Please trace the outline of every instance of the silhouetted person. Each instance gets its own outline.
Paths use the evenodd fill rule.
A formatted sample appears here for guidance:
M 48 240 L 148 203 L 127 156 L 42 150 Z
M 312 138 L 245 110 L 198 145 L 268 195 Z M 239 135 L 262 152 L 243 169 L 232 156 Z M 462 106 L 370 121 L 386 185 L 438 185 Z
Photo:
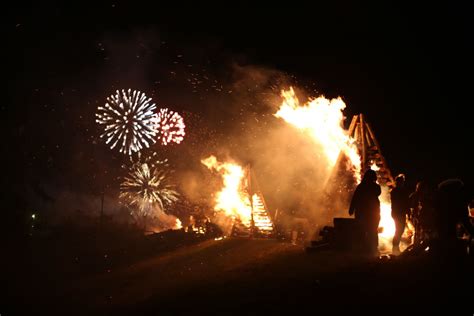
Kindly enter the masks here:
M 463 182 L 458 179 L 450 179 L 442 182 L 438 185 L 437 208 L 437 218 L 436 225 L 438 236 L 437 242 L 435 245 L 438 251 L 444 254 L 448 252 L 458 254 L 466 250 L 458 238 L 458 234 L 457 228 L 459 224 L 462 224 L 467 232 L 472 236 L 474 235 L 474 228 L 469 218 L 468 207 L 471 198 L 467 193 Z
M 396 177 L 396 187 L 392 189 L 390 193 L 391 197 L 391 214 L 395 224 L 395 232 L 392 243 L 392 252 L 395 254 L 399 254 L 400 252 L 399 246 L 402 235 L 405 229 L 406 221 L 406 216 L 409 211 L 409 192 L 405 184 L 405 175 L 401 174 Z
M 417 245 L 427 241 L 433 233 L 435 228 L 434 226 L 436 214 L 435 209 L 435 199 L 436 189 L 426 181 L 419 181 L 414 192 L 410 194 L 409 199 L 411 212 L 410 217 L 415 229 L 415 237 L 414 244 Z
M 380 219 L 380 202 L 378 197 L 381 193 L 381 187 L 376 183 L 377 177 L 375 171 L 369 169 L 365 174 L 361 182 L 357 187 L 352 198 L 349 210 L 349 215 L 355 214 L 357 225 L 361 231 L 363 247 L 368 251 L 372 253 L 378 253 L 378 227 Z

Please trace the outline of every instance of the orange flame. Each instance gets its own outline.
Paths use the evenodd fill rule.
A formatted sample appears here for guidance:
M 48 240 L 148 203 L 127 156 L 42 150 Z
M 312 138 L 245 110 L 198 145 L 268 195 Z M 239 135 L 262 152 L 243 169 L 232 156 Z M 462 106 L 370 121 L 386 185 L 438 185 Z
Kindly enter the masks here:
M 371 170 L 376 171 L 380 170 L 380 168 L 374 161 L 370 167 Z
M 216 194 L 215 205 L 214 210 L 223 212 L 226 215 L 234 219 L 239 219 L 242 224 L 247 227 L 257 229 L 253 232 L 267 236 L 273 233 L 273 224 L 267 211 L 261 193 L 255 193 L 251 195 L 248 185 L 249 185 L 247 177 L 249 170 L 245 171 L 242 167 L 234 163 L 227 162 L 223 163 L 217 161 L 216 157 L 212 156 L 200 161 L 210 169 L 219 172 L 223 179 L 224 185 L 221 191 Z
M 225 162 L 225 163 L 218 162 L 214 155 L 200 161 L 211 170 L 217 171 L 223 177 L 224 186 L 221 191 L 216 194 L 214 210 L 223 212 L 228 216 L 240 219 L 245 226 L 250 226 L 251 222 L 251 207 L 250 200 L 244 190 L 244 186 L 243 179 L 245 174 L 242 167 L 234 163 Z
M 174 227 L 173 228 L 174 230 L 178 230 L 182 228 L 182 222 L 177 218 L 176 217 L 176 222 Z
M 343 127 L 343 123 L 344 119 L 343 112 L 346 106 L 343 100 L 340 98 L 330 100 L 322 96 L 312 99 L 301 105 L 292 87 L 291 89 L 282 92 L 283 101 L 275 116 L 284 119 L 284 120 L 310 136 L 315 143 L 322 147 L 328 162 L 328 169 L 333 168 L 336 162 L 340 152 L 344 152 L 351 162 L 353 175 L 357 182 L 360 182 L 361 176 L 361 158 L 358 152 L 354 139 L 349 136 L 347 131 Z M 381 218 L 379 226 L 382 230 L 379 235 L 380 239 L 380 246 L 383 247 L 390 245 L 395 231 L 395 224 L 391 214 L 391 205 L 389 192 L 387 187 L 382 187 L 382 194 L 379 199 L 381 203 Z M 381 168 L 374 161 L 371 166 L 372 170 L 377 171 Z
M 381 218 L 379 223 L 379 227 L 383 229 L 379 236 L 383 239 L 389 239 L 390 243 L 395 231 L 395 223 L 391 215 L 391 204 L 390 197 L 388 192 L 388 188 L 382 186 L 382 193 L 379 199 L 381 204 L 380 207 L 380 212 Z
M 330 100 L 322 96 L 312 99 L 301 105 L 292 87 L 288 90 L 280 92 L 284 100 L 275 116 L 284 120 L 310 136 L 314 142 L 321 146 L 328 161 L 328 169 L 331 169 L 336 163 L 338 156 L 341 151 L 345 153 L 352 163 L 354 175 L 357 180 L 360 180 L 361 161 L 354 139 L 351 138 L 343 127 L 344 116 L 342 112 L 346 106 L 344 102 L 340 97 Z
M 384 186 L 382 188 L 382 193 L 379 198 L 380 202 L 380 216 L 379 229 L 381 230 L 379 234 L 379 249 L 382 251 L 386 251 L 387 249 L 391 249 L 392 241 L 396 229 L 395 227 L 395 223 L 391 215 L 391 203 L 389 191 L 388 187 Z M 370 167 L 370 168 L 375 171 L 381 170 L 374 161 Z
M 382 193 L 379 199 L 380 201 L 380 209 L 381 213 L 380 214 L 381 218 L 379 223 L 379 227 L 382 231 L 379 235 L 379 237 L 382 242 L 391 243 L 391 239 L 392 239 L 395 232 L 395 223 L 391 215 L 391 204 L 389 191 L 388 187 L 384 186 L 382 188 Z M 370 168 L 375 171 L 381 170 L 379 166 L 378 167 L 374 161 L 370 167 Z

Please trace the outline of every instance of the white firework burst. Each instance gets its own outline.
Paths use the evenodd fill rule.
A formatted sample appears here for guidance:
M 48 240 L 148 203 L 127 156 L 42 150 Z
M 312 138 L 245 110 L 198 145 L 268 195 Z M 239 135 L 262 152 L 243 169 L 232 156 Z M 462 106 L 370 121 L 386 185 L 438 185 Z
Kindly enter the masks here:
M 135 209 L 138 214 L 142 216 L 152 215 L 153 211 L 164 211 L 166 207 L 170 205 L 178 200 L 179 194 L 175 189 L 174 185 L 170 184 L 171 172 L 168 167 L 167 160 L 154 160 L 153 157 L 136 162 L 133 164 L 120 187 L 120 198 L 126 202 L 132 209 Z
M 142 148 L 147 148 L 152 144 L 156 142 L 156 134 L 157 136 L 156 124 L 158 117 L 155 111 L 156 107 L 151 98 L 149 98 L 142 92 L 135 90 L 127 89 L 129 90 L 117 90 L 115 94 L 108 97 L 105 106 L 99 106 L 96 115 L 96 122 L 104 127 L 104 131 L 100 137 L 106 139 L 106 144 L 109 144 L 111 149 L 118 148 L 120 152 L 130 155 L 134 152 L 139 152 Z

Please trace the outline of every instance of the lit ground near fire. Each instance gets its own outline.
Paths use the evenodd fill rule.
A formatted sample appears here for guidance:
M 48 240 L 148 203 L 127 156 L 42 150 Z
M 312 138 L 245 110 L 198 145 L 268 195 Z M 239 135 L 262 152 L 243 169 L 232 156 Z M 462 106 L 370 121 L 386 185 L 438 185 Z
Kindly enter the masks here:
M 265 312 L 302 311 L 308 308 L 314 310 L 342 310 L 358 308 L 370 308 L 372 312 L 382 309 L 409 308 L 413 306 L 425 306 L 426 310 L 433 310 L 442 305 L 452 308 L 468 308 L 469 299 L 474 292 L 467 286 L 472 283 L 472 274 L 459 278 L 464 268 L 452 271 L 436 262 L 419 259 L 378 260 L 330 250 L 307 254 L 303 247 L 273 240 L 230 239 L 210 240 L 183 246 L 138 260 L 92 273 L 77 275 L 59 283 L 59 278 L 54 277 L 54 271 L 50 271 L 49 282 L 42 282 L 35 294 L 23 292 L 24 298 L 16 298 L 25 303 L 23 309 L 43 311 L 53 314 L 149 314 L 222 314 Z

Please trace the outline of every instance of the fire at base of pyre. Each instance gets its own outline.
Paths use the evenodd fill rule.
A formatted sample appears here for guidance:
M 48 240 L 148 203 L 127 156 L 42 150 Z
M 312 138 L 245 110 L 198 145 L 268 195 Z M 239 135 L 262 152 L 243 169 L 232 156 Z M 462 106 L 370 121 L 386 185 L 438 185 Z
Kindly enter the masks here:
M 216 193 L 214 200 L 215 222 L 224 229 L 224 234 L 228 236 L 237 236 L 270 237 L 274 232 L 274 227 L 261 192 L 259 191 L 256 183 L 256 179 L 252 179 L 251 168 L 248 166 L 244 168 L 235 162 L 219 162 L 215 156 L 211 156 L 201 161 L 207 168 L 219 174 L 222 179 L 222 187 L 220 191 Z
M 322 96 L 311 100 L 301 105 L 293 89 L 282 92 L 282 103 L 275 116 L 282 119 L 308 139 L 314 143 L 314 148 L 307 154 L 316 154 L 315 159 L 318 166 L 319 179 L 325 179 L 326 183 L 317 183 L 321 187 L 320 192 L 309 192 L 294 195 L 303 197 L 313 195 L 317 196 L 301 203 L 302 208 L 306 208 L 313 213 L 308 219 L 320 225 L 330 223 L 334 217 L 346 217 L 351 195 L 356 186 L 360 182 L 362 166 L 361 151 L 357 142 L 343 126 L 344 117 L 341 111 L 346 107 L 341 98 L 328 100 Z M 226 236 L 274 236 L 276 232 L 275 226 L 276 214 L 270 214 L 262 194 L 252 174 L 251 168 L 235 162 L 230 159 L 226 161 L 218 161 L 214 155 L 200 161 L 211 171 L 217 175 L 222 182 L 213 197 L 214 215 L 211 222 L 218 225 Z M 390 205 L 387 188 L 381 198 L 380 245 L 383 252 L 390 246 L 394 230 L 394 225 L 390 212 Z M 195 223 L 185 226 L 185 230 L 199 234 L 204 234 L 206 230 L 205 223 L 197 223 L 200 219 L 194 219 Z
M 379 199 L 381 204 L 380 205 L 381 217 L 379 225 L 379 250 L 381 254 L 388 254 L 392 253 L 392 243 L 393 237 L 395 233 L 395 223 L 391 215 L 391 205 L 389 189 L 387 186 L 382 186 L 382 193 Z M 412 223 L 407 220 L 406 226 L 400 242 L 400 251 L 403 251 L 409 246 L 413 243 L 414 231 L 414 227 Z
M 352 240 L 354 238 L 355 226 L 349 222 L 353 221 L 349 216 L 348 211 L 351 198 L 357 184 L 353 179 L 343 172 L 339 172 L 327 185 L 327 193 L 322 202 L 324 210 L 323 214 L 328 215 L 324 218 L 326 225 L 322 228 L 318 229 L 317 234 L 323 237 L 320 241 L 322 244 L 326 243 L 333 242 L 335 238 L 340 240 L 344 239 L 347 245 L 341 247 L 349 249 L 352 248 L 353 244 L 356 239 Z M 395 231 L 395 223 L 391 214 L 390 188 L 386 185 L 381 185 L 381 195 L 379 196 L 380 206 L 380 219 L 378 231 L 378 249 L 381 255 L 392 254 L 392 242 Z M 402 252 L 413 243 L 414 228 L 411 222 L 407 220 L 404 232 L 401 239 L 399 248 Z M 336 232 L 332 226 L 336 226 L 335 220 L 342 226 L 336 228 Z M 336 233 L 344 235 L 344 237 L 338 236 L 331 236 Z M 347 231 L 352 229 L 353 232 Z
M 343 111 L 346 106 L 342 98 L 328 99 L 323 96 L 300 103 L 294 90 L 290 89 L 282 92 L 283 101 L 275 115 L 296 128 L 314 141 L 315 147 L 320 148 L 322 163 L 326 163 L 328 172 L 327 183 L 323 185 L 325 189 L 321 197 L 322 211 L 318 212 L 321 217 L 317 220 L 327 223 L 329 218 L 348 216 L 347 212 L 351 196 L 356 186 L 361 180 L 361 172 L 366 169 L 369 155 L 366 149 L 379 151 L 378 144 L 374 137 L 373 133 L 361 115 L 354 117 L 348 130 L 344 129 L 343 124 L 344 118 Z M 395 225 L 391 215 L 391 207 L 387 185 L 384 181 L 380 182 L 384 177 L 378 176 L 379 184 L 384 186 L 383 193 L 379 198 L 381 203 L 381 217 L 379 231 L 379 247 L 382 252 L 388 252 L 387 248 L 391 249 L 391 243 L 395 230 Z M 410 237 L 410 224 L 405 232 L 405 237 Z M 377 169 L 378 165 L 373 164 L 371 169 Z M 381 152 L 375 156 L 380 160 Z M 371 145 L 370 149 L 365 145 Z

